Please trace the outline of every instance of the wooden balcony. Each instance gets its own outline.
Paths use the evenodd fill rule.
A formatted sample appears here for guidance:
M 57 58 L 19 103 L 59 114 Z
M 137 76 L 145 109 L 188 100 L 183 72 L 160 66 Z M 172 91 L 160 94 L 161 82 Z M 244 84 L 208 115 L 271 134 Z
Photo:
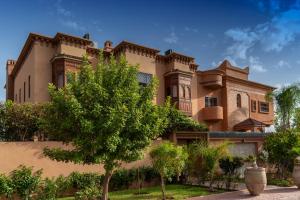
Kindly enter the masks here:
M 208 121 L 214 121 L 223 120 L 223 107 L 221 106 L 215 106 L 211 107 L 206 107 L 202 109 L 203 116 L 203 120 Z

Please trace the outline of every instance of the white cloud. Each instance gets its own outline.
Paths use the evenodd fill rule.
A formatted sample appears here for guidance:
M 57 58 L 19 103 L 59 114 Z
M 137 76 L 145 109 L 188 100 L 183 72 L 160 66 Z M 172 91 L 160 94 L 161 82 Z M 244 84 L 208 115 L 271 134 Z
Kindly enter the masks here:
M 176 44 L 178 42 L 178 38 L 174 31 L 173 31 L 169 34 L 170 35 L 165 38 L 164 37 L 164 41 L 170 44 Z
M 249 59 L 249 63 L 250 67 L 249 65 L 250 69 L 252 69 L 253 71 L 260 72 L 266 72 L 267 70 L 268 69 L 264 68 L 259 58 L 257 57 L 250 56 Z
M 237 28 L 230 29 L 225 32 L 225 35 L 233 40 L 232 45 L 228 47 L 227 52 L 230 55 L 234 56 L 235 58 L 246 59 L 249 51 L 256 45 L 260 45 L 265 52 L 274 51 L 279 52 L 285 47 L 293 42 L 298 35 L 300 35 L 300 1 L 298 1 L 298 4 L 296 3 L 287 10 L 279 12 L 278 9 L 278 2 L 273 2 L 273 5 L 269 5 L 273 11 L 278 11 L 272 18 L 271 20 L 263 24 L 259 24 L 255 27 L 243 29 Z
M 277 65 L 277 68 L 291 68 L 290 64 L 286 61 L 282 60 L 280 60 Z
M 231 64 L 231 65 L 235 66 L 239 66 L 238 65 L 235 59 L 230 56 L 226 56 L 225 59 L 229 61 Z M 218 65 L 222 63 L 224 61 L 220 61 Z
M 250 31 L 250 29 L 244 29 L 236 28 L 234 29 L 226 30 L 225 35 L 231 38 L 234 42 L 231 46 L 227 48 L 227 53 L 235 58 L 246 59 L 247 57 L 247 53 L 250 48 L 254 46 L 255 42 L 256 41 L 258 36 L 257 35 L 255 32 Z
M 56 12 L 60 15 L 67 16 L 65 17 L 70 17 L 72 15 L 71 11 L 68 10 L 62 7 L 61 2 L 63 1 L 59 0 L 58 0 L 55 5 L 56 9 Z
M 188 32 L 192 32 L 197 33 L 200 31 L 198 29 L 189 27 L 185 27 L 184 30 Z
M 71 28 L 78 31 L 84 31 L 87 29 L 83 26 L 82 26 L 75 21 L 69 20 L 61 20 L 60 23 L 65 26 L 69 28 Z

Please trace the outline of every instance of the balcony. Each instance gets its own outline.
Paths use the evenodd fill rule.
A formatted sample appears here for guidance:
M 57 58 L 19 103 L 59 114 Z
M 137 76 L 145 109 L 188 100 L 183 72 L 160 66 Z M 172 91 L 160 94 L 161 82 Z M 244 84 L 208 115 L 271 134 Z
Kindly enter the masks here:
M 202 112 L 203 116 L 203 120 L 208 121 L 214 121 L 223 120 L 223 107 L 221 106 L 214 106 L 212 107 L 207 107 L 203 108 Z
M 206 87 L 214 89 L 214 88 L 218 88 L 222 86 L 222 75 L 220 74 L 210 74 L 204 73 L 202 76 L 201 84 Z

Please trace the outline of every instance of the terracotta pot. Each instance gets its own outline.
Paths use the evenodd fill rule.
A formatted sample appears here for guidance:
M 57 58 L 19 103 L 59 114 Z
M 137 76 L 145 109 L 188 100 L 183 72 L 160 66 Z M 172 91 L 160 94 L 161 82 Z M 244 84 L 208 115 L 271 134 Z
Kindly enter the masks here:
M 300 156 L 299 156 L 295 159 L 294 163 L 294 167 L 292 176 L 293 176 L 294 183 L 296 184 L 299 189 L 300 187 Z
M 245 171 L 245 183 L 247 188 L 251 195 L 258 195 L 262 192 L 263 192 L 267 184 L 267 180 L 266 175 L 265 168 L 259 167 L 247 167 Z

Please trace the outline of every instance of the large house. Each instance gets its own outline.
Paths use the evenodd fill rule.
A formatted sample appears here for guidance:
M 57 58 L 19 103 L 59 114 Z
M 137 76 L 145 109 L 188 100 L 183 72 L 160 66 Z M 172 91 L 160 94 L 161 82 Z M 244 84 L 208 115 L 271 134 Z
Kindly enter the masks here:
M 159 79 L 158 95 L 154 101 L 158 104 L 162 104 L 165 100 L 167 96 L 171 96 L 172 101 L 177 104 L 178 109 L 200 122 L 204 122 L 208 127 L 210 131 L 264 132 L 264 128 L 272 124 L 274 116 L 273 106 L 272 102 L 268 102 L 264 99 L 266 94 L 276 88 L 266 85 L 248 80 L 249 68 L 240 68 L 232 65 L 229 61 L 225 60 L 218 66 L 211 70 L 203 71 L 197 65 L 194 58 L 168 49 L 163 55 L 156 49 L 125 41 L 113 46 L 112 42 L 106 41 L 102 50 L 108 55 L 112 53 L 116 56 L 124 54 L 128 62 L 132 64 L 139 64 L 139 74 L 138 79 L 143 84 L 147 84 L 154 75 Z M 39 34 L 30 33 L 20 54 L 17 60 L 8 60 L 6 68 L 7 69 L 6 80 L 6 98 L 18 103 L 32 102 L 33 103 L 49 101 L 49 96 L 47 88 L 48 83 L 53 83 L 58 87 L 63 87 L 66 82 L 66 73 L 69 71 L 77 71 L 82 61 L 82 56 L 86 54 L 93 66 L 97 63 L 99 49 L 94 47 L 93 41 L 89 39 L 88 33 L 83 37 L 77 37 L 61 33 L 58 33 L 53 37 L 44 36 Z

